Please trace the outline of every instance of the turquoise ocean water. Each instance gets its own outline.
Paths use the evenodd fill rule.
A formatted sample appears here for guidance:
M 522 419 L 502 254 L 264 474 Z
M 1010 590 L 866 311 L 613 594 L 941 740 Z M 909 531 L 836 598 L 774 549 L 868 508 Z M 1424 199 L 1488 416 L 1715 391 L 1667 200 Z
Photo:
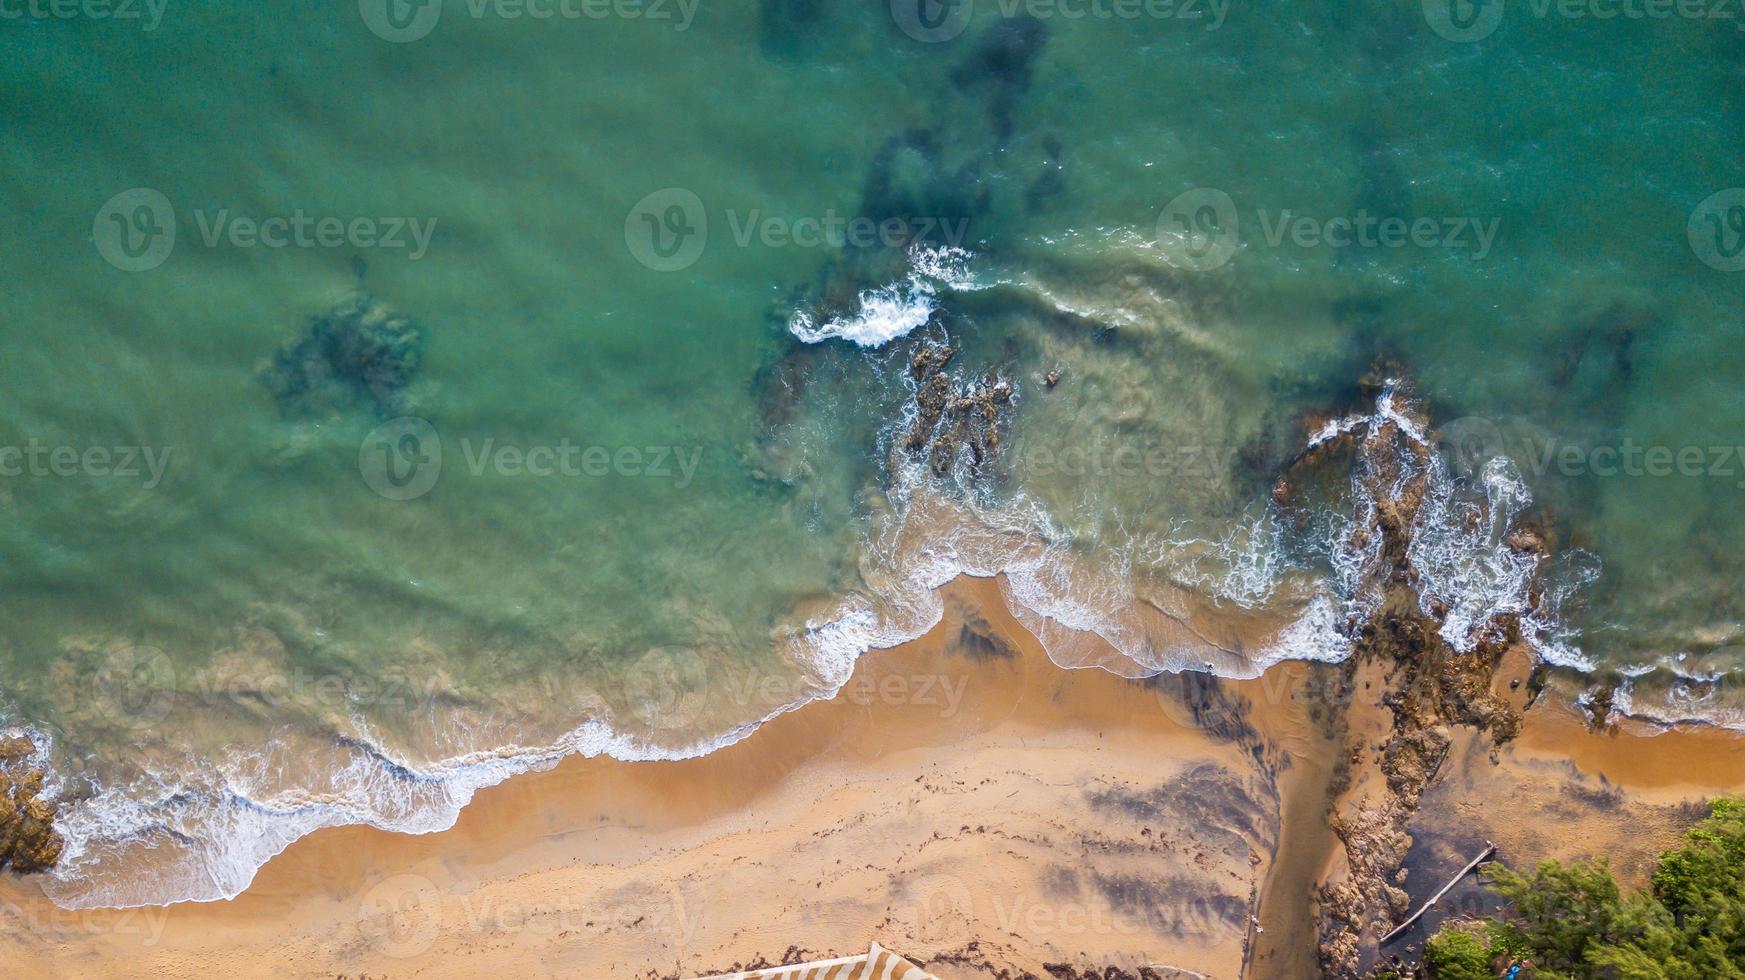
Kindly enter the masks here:
M 957 572 L 1008 572 L 1007 598 L 1063 663 L 1248 674 L 1275 658 L 1342 656 L 1339 514 L 1300 530 L 1281 525 L 1267 492 L 1311 414 L 1353 410 L 1355 380 L 1384 357 L 1431 410 L 1450 485 L 1512 502 L 1554 530 L 1560 558 L 1529 575 L 1483 534 L 1431 534 L 1435 587 L 1475 615 L 1549 595 L 1538 647 L 1576 679 L 1622 682 L 1619 706 L 1649 716 L 1745 724 L 1736 686 L 1745 558 L 1745 190 L 1745 19 L 1569 16 L 1531 5 L 1050 4 L 854 2 L 191 4 L 59 7 L 0 3 L 0 326 L 0 703 L 56 768 L 70 850 L 46 887 L 64 905 L 136 904 L 235 895 L 284 844 L 317 827 L 358 821 L 414 831 L 444 827 L 476 788 L 574 751 L 654 758 L 707 751 L 781 708 L 835 691 L 859 651 L 919 634 L 938 616 L 931 590 Z M 908 360 L 921 338 L 952 341 L 962 379 L 1002 378 L 1014 392 L 996 460 L 940 475 L 899 449 L 915 408 Z M 1187 606 L 1252 614 L 1269 641 L 1212 653 L 1157 624 Z

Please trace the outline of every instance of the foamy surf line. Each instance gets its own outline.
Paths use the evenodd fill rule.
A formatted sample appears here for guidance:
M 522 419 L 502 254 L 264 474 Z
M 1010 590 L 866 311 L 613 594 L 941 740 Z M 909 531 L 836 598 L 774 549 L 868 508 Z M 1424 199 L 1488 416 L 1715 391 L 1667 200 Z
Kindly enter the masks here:
M 741 742 L 779 715 L 836 695 L 848 679 L 844 670 L 831 690 L 789 704 L 723 734 L 679 747 L 656 747 L 590 720 L 551 745 L 534 748 L 512 746 L 421 767 L 395 761 L 379 747 L 370 747 L 368 767 L 354 772 L 355 798 L 343 802 L 302 800 L 288 795 L 256 801 L 240 793 L 189 792 L 179 781 L 167 784 L 172 806 L 190 808 L 175 821 L 189 829 L 190 848 L 180 874 L 154 874 L 148 882 L 106 872 L 107 887 L 93 888 L 86 875 L 109 841 L 124 841 L 162 827 L 166 822 L 155 806 L 111 792 L 101 793 L 57 824 L 68 840 L 67 856 L 44 882 L 44 891 L 56 904 L 69 909 L 122 908 L 227 900 L 244 893 L 264 865 L 298 839 L 325 828 L 356 825 L 418 836 L 450 829 L 478 791 L 528 772 L 548 769 L 569 757 L 608 757 L 627 762 L 680 760 L 700 757 Z M 987 569 L 968 568 L 949 574 L 937 564 L 915 580 L 907 622 L 898 625 L 857 603 L 830 620 L 796 632 L 817 650 L 819 663 L 849 669 L 867 651 L 894 647 L 924 635 L 944 617 L 940 588 L 958 574 L 986 574 Z M 1283 660 L 1339 661 L 1349 654 L 1349 641 L 1339 632 L 1337 604 L 1320 598 L 1261 652 L 1249 670 L 1215 671 L 1219 676 L 1252 677 Z M 1004 596 L 1020 626 L 1035 635 L 1032 622 L 1072 623 L 1108 642 L 1120 643 L 1122 631 L 1081 618 L 1086 609 L 1061 603 L 1035 584 L 1044 578 L 1037 567 L 1008 566 Z M 1075 663 L 1059 654 L 1043 635 L 1037 636 L 1052 661 L 1065 669 L 1107 665 Z M 1141 677 L 1198 668 L 1187 665 L 1141 671 L 1127 676 Z
M 571 756 L 590 758 L 603 755 L 623 761 L 675 761 L 703 756 L 743 740 L 772 718 L 814 700 L 806 697 L 723 734 L 677 747 L 655 747 L 594 720 L 584 723 L 553 744 L 535 748 L 512 746 L 460 756 L 421 766 L 396 760 L 381 746 L 349 740 L 359 748 L 357 761 L 348 768 L 350 795 L 339 800 L 286 792 L 256 800 L 221 778 L 218 786 L 198 785 L 185 775 L 149 775 L 128 788 L 100 787 L 90 798 L 77 802 L 55 822 L 67 841 L 63 859 L 44 879 L 44 892 L 58 905 L 68 909 L 123 908 L 228 900 L 245 892 L 260 868 L 298 839 L 325 828 L 359 825 L 416 836 L 450 829 L 477 792 L 521 774 L 547 769 Z M 93 871 L 106 880 L 116 875 L 104 865 L 104 851 L 149 835 L 166 833 L 173 826 L 184 827 L 173 834 L 190 845 L 180 875 L 154 871 L 152 885 L 132 879 L 93 887 Z M 154 800 L 141 792 L 148 781 L 161 789 Z
M 228 900 L 244 893 L 264 865 L 298 839 L 325 828 L 356 825 L 418 836 L 450 829 L 478 791 L 527 772 L 548 769 L 569 757 L 608 757 L 626 762 L 682 760 L 704 756 L 742 741 L 774 718 L 816 700 L 832 699 L 847 683 L 858 659 L 871 650 L 892 648 L 923 636 L 944 618 L 943 586 L 962 575 L 986 578 L 1006 573 L 1021 585 L 1005 595 L 1016 616 L 1073 622 L 1096 629 L 1082 614 L 1036 588 L 1058 547 L 1022 558 L 1010 552 L 995 557 L 985 546 L 987 536 L 970 535 L 962 550 L 929 548 L 926 559 L 906 568 L 895 588 L 872 599 L 857 596 L 844 601 L 830 618 L 790 631 L 789 637 L 830 685 L 720 735 L 676 747 L 651 745 L 595 720 L 587 721 L 548 746 L 504 746 L 423 765 L 405 762 L 376 743 L 353 739 L 353 761 L 339 779 L 340 793 L 280 793 L 258 799 L 227 779 L 209 777 L 202 786 L 183 775 L 161 775 L 124 788 L 107 787 L 66 809 L 56 824 L 68 841 L 64 859 L 43 880 L 46 895 L 68 909 L 123 908 Z M 172 832 L 187 847 L 171 868 L 156 867 L 147 877 L 127 875 L 121 850 L 142 838 Z M 1063 667 L 1082 666 L 1049 653 Z
M 1136 617 L 1137 603 L 1120 569 L 1086 568 L 1041 506 L 1025 497 L 995 509 L 932 494 L 922 465 L 900 473 L 892 491 L 899 516 L 865 540 L 867 592 L 843 597 L 829 616 L 786 631 L 789 654 L 822 681 L 816 691 L 730 730 L 677 747 L 651 745 L 595 719 L 584 722 L 548 746 L 505 746 L 419 766 L 398 759 L 373 741 L 359 741 L 334 790 L 320 795 L 284 792 L 257 798 L 224 778 L 197 785 L 182 777 L 164 777 L 153 787 L 109 788 L 70 806 L 57 824 L 68 839 L 66 856 L 44 881 L 48 897 L 66 908 L 130 907 L 230 899 L 246 890 L 261 867 L 297 839 L 329 826 L 362 825 L 399 833 L 426 834 L 450 829 L 477 791 L 568 758 L 605 756 L 627 762 L 693 759 L 738 743 L 779 715 L 841 692 L 863 654 L 916 640 L 944 620 L 943 586 L 962 576 L 1001 579 L 1001 597 L 1017 623 L 1064 669 L 1096 666 L 1130 678 L 1196 669 L 1231 678 L 1252 678 L 1284 659 L 1337 662 L 1351 653 L 1346 621 L 1362 605 L 1355 584 L 1365 556 L 1345 548 L 1349 516 L 1332 514 L 1325 523 L 1328 575 L 1268 644 L 1238 660 L 1207 660 L 1202 645 L 1157 646 Z M 1469 645 L 1490 614 L 1524 609 L 1532 578 L 1498 549 L 1498 536 L 1531 499 L 1519 481 L 1501 465 L 1487 468 L 1479 488 L 1498 523 L 1474 526 L 1444 471 L 1434 475 L 1433 527 L 1419 529 L 1424 548 L 1412 558 L 1426 581 L 1422 601 L 1444 601 L 1462 612 L 1448 642 Z M 1287 570 L 1302 566 L 1282 556 L 1270 515 L 1249 541 L 1221 544 L 1224 572 L 1197 583 L 1196 594 L 1247 609 L 1268 601 L 1282 586 Z M 172 828 L 188 846 L 172 873 L 128 876 L 121 850 L 132 840 Z M 1551 608 L 1526 630 L 1540 659 L 1569 658 Z M 920 547 L 903 548 L 904 528 L 920 509 L 941 508 L 950 516 L 944 533 L 920 534 Z M 1124 658 L 1115 663 L 1084 656 L 1079 640 L 1092 637 Z M 1368 421 L 1401 419 L 1388 392 Z M 1333 427 L 1347 432 L 1366 421 L 1352 416 Z M 1400 426 L 1408 439 L 1427 438 L 1414 427 Z

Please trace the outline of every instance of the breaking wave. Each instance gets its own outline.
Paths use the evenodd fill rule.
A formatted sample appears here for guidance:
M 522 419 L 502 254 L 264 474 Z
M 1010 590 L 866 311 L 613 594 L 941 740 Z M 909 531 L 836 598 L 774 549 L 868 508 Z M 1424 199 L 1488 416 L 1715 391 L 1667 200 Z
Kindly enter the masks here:
M 1042 505 L 1020 492 L 1006 502 L 988 502 L 959 476 L 941 480 L 919 461 L 900 465 L 889 491 L 892 515 L 868 527 L 861 551 L 861 587 L 839 599 L 830 611 L 778 634 L 787 654 L 821 681 L 808 695 L 714 736 L 675 746 L 657 746 L 590 719 L 549 744 L 510 745 L 419 764 L 397 757 L 373 740 L 340 740 L 318 766 L 301 765 L 290 779 L 280 754 L 249 754 L 191 776 L 149 777 L 66 801 L 58 825 L 68 842 L 62 862 L 43 880 L 47 895 L 65 907 L 120 907 L 232 898 L 247 888 L 260 867 L 294 841 L 321 828 L 358 824 L 415 835 L 447 829 L 478 790 L 575 755 L 634 760 L 679 759 L 703 755 L 739 741 L 776 715 L 841 690 L 862 653 L 916 639 L 943 619 L 941 587 L 959 576 L 1000 577 L 1002 596 L 1012 614 L 1063 668 L 1099 667 L 1131 678 L 1198 669 L 1229 677 L 1252 677 L 1282 659 L 1337 662 L 1350 654 L 1353 625 L 1369 611 L 1365 587 L 1379 559 L 1373 545 L 1354 544 L 1353 526 L 1372 519 L 1376 505 L 1354 477 L 1348 510 L 1325 509 L 1299 528 L 1270 506 L 1218 538 L 1179 537 L 1158 550 L 1135 547 L 1113 556 L 1092 554 L 1059 528 Z M 1567 563 L 1548 582 L 1532 558 L 1506 543 L 1532 496 L 1506 459 L 1492 460 L 1472 487 L 1452 477 L 1444 460 L 1430 453 L 1429 489 L 1407 557 L 1420 578 L 1420 600 L 1447 608 L 1443 637 L 1458 649 L 1470 649 L 1494 617 L 1514 613 L 1540 656 L 1555 663 L 1580 663 L 1576 640 L 1559 619 L 1560 605 L 1597 575 L 1597 564 L 1586 558 Z M 1309 446 L 1387 419 L 1408 439 L 1422 444 L 1429 436 L 1399 411 L 1389 390 L 1370 414 L 1335 420 Z M 1262 623 L 1263 642 L 1243 642 L 1230 622 Z M 1704 680 L 1692 677 L 1685 687 L 1696 704 Z
M 798 339 L 811 345 L 838 337 L 868 348 L 878 347 L 909 334 L 927 323 L 937 309 L 940 289 L 969 289 L 976 287 L 966 268 L 973 254 L 959 247 L 916 245 L 908 253 L 910 270 L 904 279 L 859 293 L 856 309 L 848 314 L 832 317 L 819 325 L 811 313 L 799 309 L 791 315 L 787 328 Z

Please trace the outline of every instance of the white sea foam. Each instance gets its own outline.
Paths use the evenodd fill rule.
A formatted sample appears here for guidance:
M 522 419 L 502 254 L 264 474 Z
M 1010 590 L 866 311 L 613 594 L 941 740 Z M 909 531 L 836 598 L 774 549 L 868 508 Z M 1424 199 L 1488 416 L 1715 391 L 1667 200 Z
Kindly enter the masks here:
M 704 755 L 739 741 L 792 704 L 723 734 L 677 747 L 649 745 L 598 721 L 587 721 L 551 744 L 537 747 L 513 745 L 424 764 L 395 759 L 379 746 L 357 743 L 334 747 L 343 760 L 322 775 L 320 787 L 286 787 L 271 753 L 246 754 L 188 775 L 148 774 L 125 786 L 104 786 L 89 797 L 65 802 L 55 824 L 67 841 L 63 857 L 42 881 L 46 895 L 66 908 L 125 907 L 231 899 L 247 888 L 260 867 L 297 839 L 322 828 L 359 824 L 412 835 L 448 830 L 477 791 L 523 773 L 550 767 L 566 756 L 607 756 L 627 761 L 679 760 Z
M 1337 603 L 1331 596 L 1321 595 L 1312 600 L 1299 617 L 1279 633 L 1272 643 L 1265 647 L 1257 657 L 1263 668 L 1287 660 L 1300 660 L 1330 663 L 1342 662 L 1351 652 L 1351 642 L 1345 631 Z
M 1531 495 L 1509 458 L 1498 456 L 1486 463 L 1480 481 L 1486 498 L 1482 501 L 1462 498 L 1439 460 L 1419 512 L 1418 521 L 1406 557 L 1419 576 L 1418 595 L 1426 614 L 1437 603 L 1446 609 L 1440 634 L 1456 651 L 1469 651 L 1487 636 L 1487 628 L 1500 616 L 1525 614 L 1534 607 L 1531 590 L 1540 556 L 1535 553 L 1512 548 L 1504 541 L 1516 518 L 1531 501 Z
M 1267 644 L 1231 651 L 1194 632 L 1189 616 L 1171 607 L 1165 591 L 1142 600 L 1143 579 L 1161 563 L 1137 548 L 1089 557 L 1051 521 L 1044 507 L 1021 493 L 1003 503 L 988 503 L 968 485 L 940 488 L 922 462 L 897 473 L 891 493 L 895 515 L 869 528 L 862 553 L 863 588 L 843 598 L 830 613 L 785 631 L 787 652 L 820 679 L 814 697 L 831 697 L 847 680 L 862 653 L 917 638 L 943 619 L 942 586 L 961 575 L 1002 578 L 1002 594 L 1013 615 L 1064 668 L 1095 666 L 1133 678 L 1188 669 L 1249 678 L 1282 659 L 1337 662 L 1350 654 L 1347 618 L 1367 612 L 1364 588 L 1380 561 L 1379 545 L 1354 546 L 1352 527 L 1373 520 L 1375 501 L 1356 496 L 1351 514 L 1321 513 L 1309 526 L 1327 564 L 1317 586 L 1299 557 L 1289 557 L 1284 527 L 1271 512 L 1221 539 L 1194 542 L 1212 556 L 1200 586 L 1211 598 L 1246 607 L 1296 610 Z M 298 838 L 320 828 L 359 823 L 414 835 L 447 829 L 478 790 L 573 755 L 643 760 L 694 758 L 738 741 L 801 700 L 714 737 L 677 747 L 651 745 L 593 719 L 547 745 L 510 745 L 421 764 L 396 757 L 371 737 L 335 746 L 321 777 L 288 778 L 272 754 L 244 755 L 177 778 L 149 777 L 66 803 L 59 825 L 69 841 L 63 861 L 45 880 L 47 894 L 66 907 L 123 906 L 231 898 L 245 889 L 263 864 Z M 1410 555 L 1429 599 L 1448 604 L 1448 642 L 1468 646 L 1496 613 L 1527 611 L 1522 622 L 1545 656 L 1571 657 L 1574 641 L 1557 623 L 1558 604 L 1591 580 L 1592 566 L 1573 564 L 1536 607 L 1528 601 L 1533 569 L 1508 548 L 1502 537 L 1531 498 L 1505 461 L 1485 471 L 1483 504 L 1463 497 L 1438 462 Z M 1370 423 L 1394 421 L 1408 440 L 1424 438 L 1394 406 L 1389 392 L 1370 416 L 1341 420 L 1325 439 Z M 138 871 L 144 854 L 151 873 Z
M 802 342 L 813 344 L 836 338 L 845 339 L 863 347 L 878 347 L 904 336 L 925 325 L 938 307 L 940 289 L 962 290 L 976 287 L 967 267 L 973 254 L 959 247 L 915 245 L 908 252 L 910 271 L 902 280 L 860 292 L 854 312 L 833 317 L 820 325 L 808 311 L 794 311 L 787 327 Z
M 1165 544 L 1165 553 L 1154 558 L 1153 564 L 1164 567 L 1178 580 L 1211 596 L 1231 602 L 1243 608 L 1257 608 L 1274 598 L 1288 573 L 1302 570 L 1301 564 L 1292 557 L 1286 540 L 1287 532 L 1275 509 L 1268 507 L 1257 516 L 1241 522 L 1216 538 L 1173 537 Z

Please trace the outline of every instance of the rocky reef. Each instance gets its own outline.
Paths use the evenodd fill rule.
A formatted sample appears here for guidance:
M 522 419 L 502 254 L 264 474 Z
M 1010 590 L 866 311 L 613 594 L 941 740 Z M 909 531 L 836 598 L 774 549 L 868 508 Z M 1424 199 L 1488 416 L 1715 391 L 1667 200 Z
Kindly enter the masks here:
M 1458 650 L 1442 636 L 1448 608 L 1423 598 L 1411 551 L 1436 469 L 1427 433 L 1431 421 L 1403 387 L 1386 382 L 1378 374 L 1365 380 L 1362 392 L 1379 404 L 1375 415 L 1346 418 L 1321 430 L 1327 434 L 1292 462 L 1274 490 L 1274 499 L 1288 510 L 1321 479 L 1314 471 L 1331 463 L 1334 473 L 1349 473 L 1365 505 L 1350 532 L 1352 551 L 1373 555 L 1366 571 L 1370 609 L 1352 628 L 1353 656 L 1343 664 L 1340 727 L 1346 755 L 1329 793 L 1330 821 L 1343 853 L 1342 867 L 1322 882 L 1318 893 L 1321 966 L 1328 977 L 1356 977 L 1375 956 L 1379 939 L 1409 912 L 1404 867 L 1413 838 L 1406 831 L 1421 797 L 1448 756 L 1455 726 L 1470 728 L 1499 746 L 1518 734 L 1523 719 L 1514 706 L 1493 691 L 1493 676 L 1506 651 L 1522 642 L 1519 614 L 1501 614 L 1477 628 L 1471 650 Z M 1504 539 L 1511 552 L 1541 562 L 1548 545 L 1531 528 L 1517 528 Z
M 421 363 L 425 341 L 423 330 L 385 303 L 361 293 L 312 318 L 304 335 L 276 352 L 263 378 L 283 410 L 295 414 L 338 410 L 362 402 L 384 417 L 403 413 L 406 390 Z
M 18 874 L 45 871 L 57 862 L 64 847 L 64 841 L 53 825 L 55 810 L 51 803 L 40 798 L 46 772 L 34 765 L 35 747 L 27 738 L 15 736 L 0 739 L 0 867 L 9 867 Z
M 962 459 L 973 476 L 979 475 L 1001 448 L 1006 414 L 1014 396 L 1011 382 L 992 370 L 978 378 L 946 373 L 945 368 L 957 353 L 956 348 L 941 343 L 923 342 L 910 358 L 910 373 L 917 383 L 914 396 L 916 412 L 913 422 L 898 443 L 899 452 L 913 458 L 926 458 L 935 476 L 949 476 Z M 902 462 L 900 458 L 893 460 L 893 469 Z

